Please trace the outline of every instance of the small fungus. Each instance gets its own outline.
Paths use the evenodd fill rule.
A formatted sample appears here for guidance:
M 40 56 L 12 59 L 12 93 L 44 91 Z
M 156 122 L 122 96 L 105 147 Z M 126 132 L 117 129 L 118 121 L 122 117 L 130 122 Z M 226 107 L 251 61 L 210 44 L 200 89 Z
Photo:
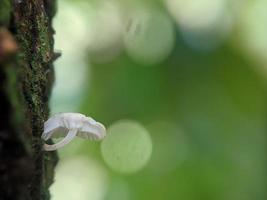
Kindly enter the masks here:
M 51 138 L 55 138 L 64 137 L 62 140 L 55 144 L 50 145 L 45 143 L 43 147 L 45 151 L 52 151 L 60 148 L 64 146 L 77 136 L 85 139 L 96 140 L 100 140 L 104 138 L 106 134 L 105 126 L 91 118 L 79 113 L 61 113 L 53 116 L 47 120 L 44 124 L 44 131 L 42 135 L 42 139 L 46 141 Z

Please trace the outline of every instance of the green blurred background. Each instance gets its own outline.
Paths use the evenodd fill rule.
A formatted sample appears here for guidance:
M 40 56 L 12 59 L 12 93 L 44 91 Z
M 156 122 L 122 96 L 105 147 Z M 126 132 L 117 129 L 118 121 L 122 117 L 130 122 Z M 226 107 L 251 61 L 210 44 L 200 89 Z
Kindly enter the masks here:
M 126 120 L 135 123 L 148 132 L 152 143 L 135 140 L 135 148 L 142 153 L 151 145 L 153 150 L 148 160 L 134 160 L 135 163 L 141 162 L 142 168 L 130 173 L 125 173 L 105 162 L 105 155 L 101 155 L 101 144 L 77 139 L 59 151 L 61 160 L 57 168 L 55 182 L 51 188 L 52 199 L 59 200 L 166 200 L 267 200 L 266 122 L 267 53 L 267 0 L 245 1 L 241 0 L 129 0 L 58 0 L 58 12 L 54 21 L 55 33 L 55 48 L 62 51 L 62 57 L 55 62 L 56 80 L 50 104 L 52 113 L 63 112 L 79 112 L 88 115 L 101 122 L 108 128 Z M 127 155 L 129 143 L 133 142 L 128 131 L 124 132 L 126 142 L 120 141 L 115 146 Z M 130 167 L 129 161 L 124 167 Z

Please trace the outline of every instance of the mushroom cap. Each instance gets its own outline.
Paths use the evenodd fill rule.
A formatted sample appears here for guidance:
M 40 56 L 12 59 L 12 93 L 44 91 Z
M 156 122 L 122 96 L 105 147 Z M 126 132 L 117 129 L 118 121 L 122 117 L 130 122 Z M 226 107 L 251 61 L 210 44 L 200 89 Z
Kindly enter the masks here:
M 69 130 L 77 129 L 77 136 L 82 138 L 85 139 L 95 140 L 99 140 L 105 137 L 106 133 L 106 131 L 105 126 L 91 118 L 79 113 L 58 113 L 60 114 L 56 114 L 47 120 L 44 125 L 44 131 L 42 135 L 43 140 L 47 140 L 53 137 L 54 138 L 65 137 Z

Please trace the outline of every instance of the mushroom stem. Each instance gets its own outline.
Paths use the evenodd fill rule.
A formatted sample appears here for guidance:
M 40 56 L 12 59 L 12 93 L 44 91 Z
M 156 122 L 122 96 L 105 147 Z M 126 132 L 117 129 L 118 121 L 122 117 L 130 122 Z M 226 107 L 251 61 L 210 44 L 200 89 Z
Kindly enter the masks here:
M 77 129 L 71 129 L 73 130 L 69 130 L 68 134 L 59 142 L 55 144 L 52 145 L 44 144 L 43 149 L 46 151 L 53 151 L 57 149 L 61 148 L 70 142 L 71 142 L 72 139 L 74 139 L 77 133 Z

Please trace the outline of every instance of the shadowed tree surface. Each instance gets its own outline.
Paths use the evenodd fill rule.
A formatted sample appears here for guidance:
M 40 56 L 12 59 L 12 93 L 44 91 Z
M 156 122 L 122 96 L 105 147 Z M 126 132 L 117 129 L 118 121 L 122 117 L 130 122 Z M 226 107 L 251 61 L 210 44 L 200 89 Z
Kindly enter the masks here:
M 53 30 L 51 24 L 55 11 L 55 1 L 51 0 L 30 0 L 26 1 L 16 0 L 1 0 L 0 3 L 0 199 L 11 199 L 26 200 L 50 199 L 48 188 L 53 181 L 54 169 L 57 161 L 57 157 L 56 153 L 45 154 L 42 150 L 41 134 L 43 130 L 43 123 L 47 118 L 49 113 L 48 102 L 54 75 L 52 62 L 57 57 L 53 50 Z

